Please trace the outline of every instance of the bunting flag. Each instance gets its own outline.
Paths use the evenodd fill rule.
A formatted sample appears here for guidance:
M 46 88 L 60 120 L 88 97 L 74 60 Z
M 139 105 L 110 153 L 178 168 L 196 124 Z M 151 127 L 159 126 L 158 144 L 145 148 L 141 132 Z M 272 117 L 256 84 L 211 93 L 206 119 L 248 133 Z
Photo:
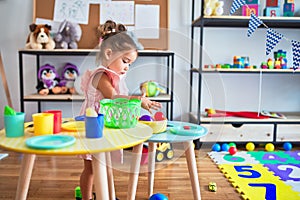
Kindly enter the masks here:
M 245 0 L 233 0 L 232 7 L 231 5 L 230 15 L 231 15 L 242 6 L 245 5 Z
M 293 61 L 293 69 L 295 70 L 299 67 L 300 59 L 300 42 L 292 40 L 291 43 L 292 41 L 292 45 Z
M 283 35 L 277 32 L 270 28 L 268 28 L 267 31 L 266 48 L 266 55 L 269 55 L 270 53 L 283 37 Z
M 255 15 L 256 14 L 251 13 L 251 17 L 249 21 L 249 24 L 247 36 L 250 37 L 255 30 L 262 24 L 264 23 Z

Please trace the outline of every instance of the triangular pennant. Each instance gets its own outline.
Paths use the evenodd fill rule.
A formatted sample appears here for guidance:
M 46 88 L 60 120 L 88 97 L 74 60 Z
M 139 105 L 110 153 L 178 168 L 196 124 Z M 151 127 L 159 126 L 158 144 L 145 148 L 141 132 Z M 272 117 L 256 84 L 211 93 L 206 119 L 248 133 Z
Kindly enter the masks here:
M 248 37 L 250 37 L 255 30 L 262 24 L 264 23 L 255 15 L 256 14 L 251 13 L 251 17 L 249 21 L 248 34 L 247 33 Z
M 300 43 L 297 41 L 292 40 L 292 45 L 293 61 L 293 69 L 295 70 L 299 67 L 300 59 Z
M 232 7 L 231 5 L 230 15 L 231 15 L 238 9 L 242 6 L 245 5 L 245 0 L 233 0 Z
M 266 47 L 266 55 L 270 55 L 269 54 L 279 42 L 283 37 L 283 35 L 277 32 L 270 28 L 267 29 Z

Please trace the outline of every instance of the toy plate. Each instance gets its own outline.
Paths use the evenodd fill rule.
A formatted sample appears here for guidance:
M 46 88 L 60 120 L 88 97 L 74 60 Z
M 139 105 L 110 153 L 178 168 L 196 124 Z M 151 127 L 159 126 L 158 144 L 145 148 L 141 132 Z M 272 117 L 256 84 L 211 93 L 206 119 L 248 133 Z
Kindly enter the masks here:
M 85 122 L 83 121 L 71 121 L 69 122 L 63 123 L 62 125 L 62 129 L 66 131 L 76 132 L 80 131 L 79 132 L 85 131 Z
M 76 139 L 75 137 L 68 135 L 44 135 L 40 136 L 37 136 L 29 138 L 25 142 L 28 147 L 38 149 L 53 149 L 62 148 L 68 146 L 69 146 L 75 143 Z
M 201 136 L 205 133 L 205 129 L 203 127 L 195 125 L 187 125 L 183 126 L 181 125 L 179 126 L 174 126 L 169 128 L 170 132 L 177 135 L 188 136 Z

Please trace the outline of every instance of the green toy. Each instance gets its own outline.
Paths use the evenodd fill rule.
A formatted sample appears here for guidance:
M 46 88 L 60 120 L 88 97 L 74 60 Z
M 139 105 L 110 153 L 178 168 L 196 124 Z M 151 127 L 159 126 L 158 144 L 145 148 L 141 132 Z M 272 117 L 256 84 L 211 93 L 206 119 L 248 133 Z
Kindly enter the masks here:
M 159 95 L 161 93 L 166 93 L 166 92 L 157 82 L 153 81 L 145 81 L 147 82 L 143 82 L 140 86 L 140 89 L 142 93 L 146 95 L 146 97 L 155 97 Z
M 77 186 L 75 189 L 75 196 L 76 200 L 82 200 L 82 196 L 80 188 L 80 186 Z
M 16 115 L 16 113 L 14 109 L 8 106 L 5 106 L 4 111 L 4 115 Z

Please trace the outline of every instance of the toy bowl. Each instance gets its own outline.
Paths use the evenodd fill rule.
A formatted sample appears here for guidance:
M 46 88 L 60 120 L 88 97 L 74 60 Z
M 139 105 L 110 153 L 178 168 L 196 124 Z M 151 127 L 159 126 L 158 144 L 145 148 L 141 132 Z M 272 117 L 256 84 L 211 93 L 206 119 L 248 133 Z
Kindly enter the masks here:
M 113 128 L 131 128 L 135 127 L 138 121 L 138 117 L 140 116 L 141 106 L 141 100 L 135 99 L 117 98 L 112 100 L 110 99 L 102 99 L 100 102 L 100 113 L 104 114 L 104 124 L 106 127 Z
M 138 121 L 140 122 L 151 127 L 153 131 L 153 134 L 161 133 L 166 131 L 167 127 L 167 120 L 163 120 L 159 121 Z

